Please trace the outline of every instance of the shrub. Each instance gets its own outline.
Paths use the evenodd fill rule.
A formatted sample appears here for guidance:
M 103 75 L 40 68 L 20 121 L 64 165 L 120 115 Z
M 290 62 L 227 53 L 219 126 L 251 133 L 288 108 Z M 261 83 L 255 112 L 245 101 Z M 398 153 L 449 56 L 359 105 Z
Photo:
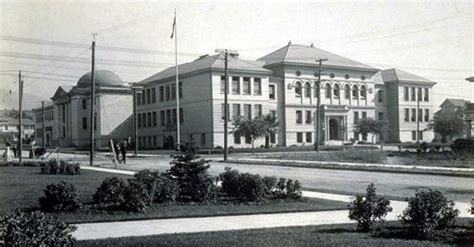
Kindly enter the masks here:
M 377 196 L 376 193 L 374 184 L 370 184 L 366 190 L 367 192 L 365 198 L 358 194 L 355 199 L 349 206 L 349 219 L 357 221 L 357 227 L 359 231 L 369 231 L 373 229 L 374 224 L 384 222 L 384 217 L 393 209 L 389 206 L 390 202 L 387 198 Z
M 44 174 L 61 174 L 72 175 L 76 175 L 80 174 L 80 165 L 77 163 L 69 163 L 63 160 L 50 159 L 48 163 L 44 164 L 42 164 L 41 169 L 41 173 Z
M 145 187 L 150 198 L 149 199 L 150 201 L 159 203 L 163 202 L 170 201 L 174 202 L 179 194 L 179 187 L 176 181 L 168 177 L 164 174 L 160 174 L 158 171 L 142 170 L 135 174 L 135 178 L 137 182 L 143 183 Z
M 265 186 L 261 177 L 258 175 L 251 174 L 247 173 L 243 173 L 242 175 L 241 173 L 239 180 L 238 195 L 239 199 L 249 201 L 260 201 L 264 199 L 266 194 L 265 191 Z
M 457 139 L 451 144 L 451 148 L 453 152 L 464 154 L 465 153 L 470 154 L 474 154 L 474 140 L 466 139 Z
M 2 227 L 1 232 L 1 238 L 4 242 L 4 246 L 72 246 L 76 239 L 72 236 L 72 232 L 76 230 L 76 226 L 69 225 L 54 218 L 47 216 L 41 212 L 26 212 L 18 211 L 11 215 L 2 218 L 1 223 Z
M 264 188 L 266 196 L 268 197 L 272 196 L 277 184 L 278 179 L 276 177 L 272 176 L 267 176 L 263 177 L 262 181 L 264 185 Z
M 150 200 L 150 196 L 148 193 L 146 186 L 142 183 L 136 180 L 129 180 L 129 184 L 126 188 L 124 194 L 124 198 L 123 209 L 127 211 L 137 212 L 141 212 L 145 211 L 147 207 L 151 205 L 152 201 Z
M 459 212 L 457 209 L 454 209 L 454 202 L 446 198 L 440 191 L 434 190 L 424 190 L 416 192 L 415 197 L 410 198 L 408 206 L 404 211 L 400 221 L 409 228 L 410 232 L 415 237 L 421 239 L 429 238 L 433 237 L 442 230 L 443 230 L 452 223 Z
M 298 199 L 302 197 L 301 185 L 299 181 L 298 180 L 292 181 L 294 180 L 289 179 L 286 185 L 286 195 L 285 193 L 286 198 L 289 198 Z
M 125 200 L 125 192 L 127 189 L 127 183 L 123 179 L 116 177 L 109 178 L 105 178 L 101 185 L 97 189 L 93 197 L 94 202 L 98 204 L 101 207 L 109 209 L 121 209 Z
M 237 170 L 233 170 L 229 167 L 225 167 L 225 171 L 219 175 L 220 178 L 222 182 L 222 190 L 227 194 L 230 196 L 234 196 L 237 197 L 239 193 L 239 184 L 240 174 Z
M 67 183 L 63 181 L 57 184 L 48 184 L 44 190 L 44 196 L 39 199 L 41 210 L 48 212 L 73 211 L 78 210 L 81 206 L 78 193 L 74 185 Z

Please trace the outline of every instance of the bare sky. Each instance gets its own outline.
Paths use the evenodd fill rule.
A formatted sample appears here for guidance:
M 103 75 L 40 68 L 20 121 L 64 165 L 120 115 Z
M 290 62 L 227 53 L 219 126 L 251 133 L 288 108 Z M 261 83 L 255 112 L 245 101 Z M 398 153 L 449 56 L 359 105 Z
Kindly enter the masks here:
M 161 70 L 174 64 L 174 42 L 170 39 L 174 8 L 178 13 L 179 63 L 188 62 L 203 54 L 214 53 L 215 48 L 226 48 L 238 50 L 242 58 L 255 59 L 283 46 L 290 40 L 294 43 L 308 45 L 312 43 L 317 47 L 382 69 L 395 67 L 438 82 L 433 92 L 436 106 L 448 97 L 474 100 L 474 86 L 464 80 L 474 74 L 473 2 L 465 1 L 227 1 L 191 1 L 175 2 L 153 1 L 58 1 L 46 0 L 33 2 L 0 0 L 0 108 L 15 106 L 17 99 L 18 84 L 14 83 L 18 69 L 24 71 L 27 107 L 40 105 L 40 100 L 50 98 L 58 85 L 74 85 L 81 75 L 89 71 L 91 32 L 97 32 L 97 69 L 106 69 L 115 72 L 125 81 L 139 81 Z

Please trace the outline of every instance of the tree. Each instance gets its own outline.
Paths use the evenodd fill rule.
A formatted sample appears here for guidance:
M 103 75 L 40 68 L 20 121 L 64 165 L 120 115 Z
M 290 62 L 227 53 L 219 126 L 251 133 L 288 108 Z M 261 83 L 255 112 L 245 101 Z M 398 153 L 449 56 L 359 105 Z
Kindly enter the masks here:
M 278 127 L 278 122 L 276 116 L 271 115 L 270 113 L 259 118 L 259 120 L 263 126 L 264 133 L 265 139 L 265 148 L 269 148 L 270 138 L 270 136 L 276 134 Z
M 462 112 L 442 111 L 436 113 L 428 126 L 429 129 L 433 129 L 437 133 L 441 135 L 441 142 L 446 144 L 448 136 L 452 140 L 454 137 L 461 136 L 464 132 L 465 128 L 463 119 Z
M 267 132 L 266 132 L 265 128 L 266 124 L 263 124 L 263 121 L 258 119 L 259 118 L 251 119 L 247 119 L 239 117 L 235 118 L 234 118 L 233 122 L 234 128 L 231 132 L 232 134 L 233 132 L 234 136 L 244 136 L 245 138 L 250 140 L 252 144 L 252 154 L 254 151 L 254 141 L 265 136 Z
M 354 131 L 357 132 L 364 134 L 373 134 L 372 137 L 372 147 L 374 144 L 374 139 L 376 135 L 379 135 L 383 133 L 387 127 L 387 122 L 386 122 L 382 120 L 378 120 L 371 118 L 364 118 L 357 121 L 356 120 L 354 127 Z M 381 146 L 382 148 L 382 143 Z

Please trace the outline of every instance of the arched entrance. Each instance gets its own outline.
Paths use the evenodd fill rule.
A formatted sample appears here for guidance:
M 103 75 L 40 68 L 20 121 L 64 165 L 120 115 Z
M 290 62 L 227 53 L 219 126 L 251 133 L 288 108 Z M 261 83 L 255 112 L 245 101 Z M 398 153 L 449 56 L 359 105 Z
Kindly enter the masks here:
M 340 128 L 339 121 L 335 119 L 330 119 L 329 122 L 329 140 L 339 140 L 341 139 L 340 132 Z

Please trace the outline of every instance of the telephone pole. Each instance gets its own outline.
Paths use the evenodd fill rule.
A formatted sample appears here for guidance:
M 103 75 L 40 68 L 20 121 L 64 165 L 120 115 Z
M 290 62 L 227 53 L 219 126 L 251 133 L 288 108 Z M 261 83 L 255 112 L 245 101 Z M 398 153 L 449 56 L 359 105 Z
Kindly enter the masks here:
M 320 127 L 321 129 L 320 120 L 320 113 L 321 115 L 320 108 L 321 101 L 320 88 L 321 81 L 322 63 L 323 61 L 327 61 L 329 59 L 319 59 L 315 61 L 319 62 L 318 63 L 318 78 L 316 87 L 317 93 L 317 103 L 316 122 L 316 132 L 315 149 L 318 153 L 320 150 Z
M 222 49 L 218 49 L 215 51 L 224 55 L 224 75 L 225 79 L 224 92 L 224 161 L 227 161 L 228 151 L 228 117 L 229 119 L 228 112 L 228 81 L 228 56 L 229 54 L 233 56 L 239 55 L 238 54 L 238 52 L 234 50 Z
M 97 33 L 92 33 L 93 38 L 92 43 L 92 47 L 91 68 L 91 84 L 90 105 L 90 166 L 93 166 L 94 157 L 95 141 L 94 137 L 95 121 L 94 102 L 95 104 L 95 77 L 94 79 L 95 71 L 95 45 L 96 47 L 95 39 L 97 35 Z
M 42 101 L 42 146 L 44 150 L 46 150 L 45 135 L 45 103 L 46 102 Z
M 19 157 L 19 161 L 22 162 L 22 144 L 23 140 L 22 135 L 23 131 L 22 120 L 22 115 L 23 109 L 22 109 L 23 89 L 23 82 L 21 73 L 21 69 L 19 72 L 19 79 L 18 77 L 19 85 L 19 124 L 18 128 L 19 132 L 18 141 L 19 139 L 18 147 Z

